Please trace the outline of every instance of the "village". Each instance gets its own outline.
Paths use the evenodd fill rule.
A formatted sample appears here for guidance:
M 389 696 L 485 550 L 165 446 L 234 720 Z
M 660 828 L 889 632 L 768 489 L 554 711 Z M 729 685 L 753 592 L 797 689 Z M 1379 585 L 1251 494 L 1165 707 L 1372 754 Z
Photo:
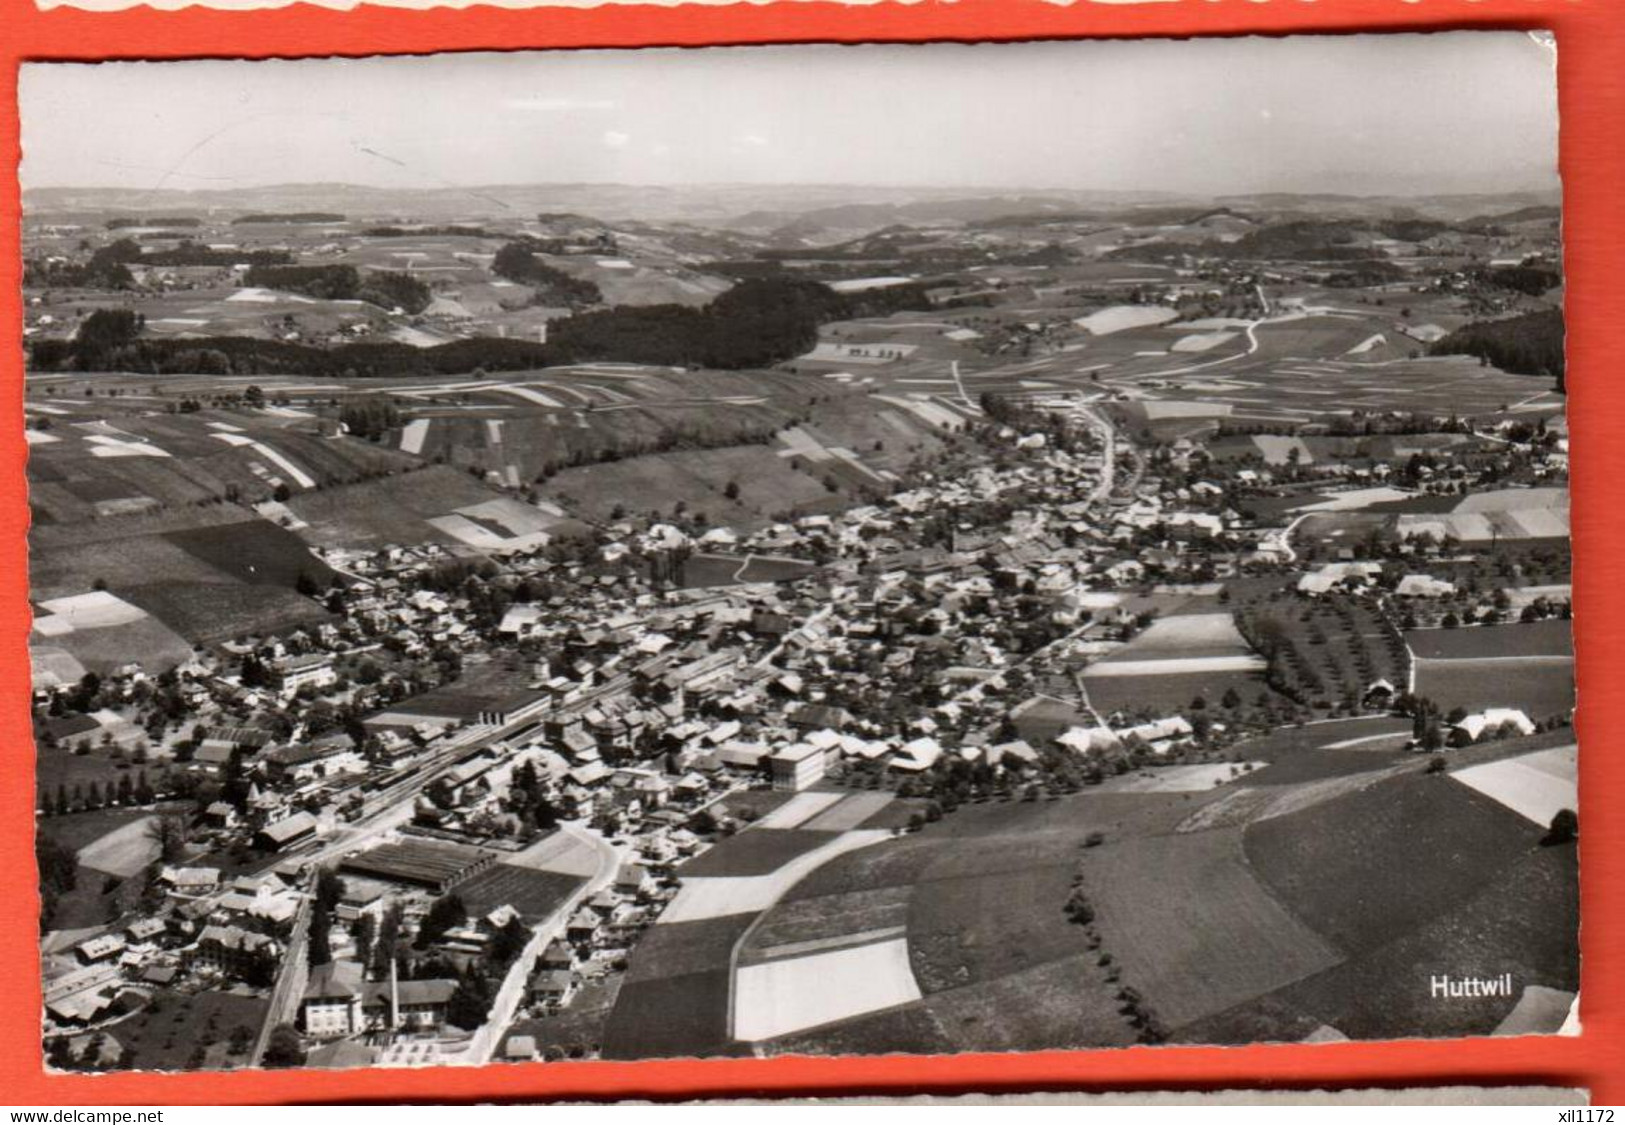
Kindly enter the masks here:
M 757 819 L 751 794 L 837 788 L 891 791 L 914 811 L 902 834 L 973 800 L 1066 791 L 1157 766 L 1245 761 L 1230 748 L 1285 723 L 1398 712 L 1425 750 L 1533 732 L 1568 718 L 1509 705 L 1443 714 L 1419 696 L 1407 647 L 1350 670 L 1347 682 L 1307 693 L 1236 632 L 1232 589 L 1270 590 L 1305 604 L 1361 604 L 1397 638 L 1404 629 L 1567 618 L 1562 591 L 1513 606 L 1503 588 L 1536 582 L 1467 579 L 1450 532 L 1369 538 L 1340 549 L 1294 539 L 1293 495 L 1359 498 L 1374 487 L 1417 496 L 1553 486 L 1566 480 L 1565 446 L 1555 428 L 1510 425 L 1408 460 L 1219 458 L 1195 441 L 1141 445 L 1113 417 L 1107 392 L 989 397 L 974 443 L 882 501 L 749 531 L 628 517 L 586 538 L 476 562 L 434 545 L 316 551 L 340 578 L 312 594 L 334 614 L 320 626 L 221 643 L 174 667 L 132 666 L 35 691 L 43 747 L 129 756 L 139 783 L 44 793 L 44 816 L 125 805 L 153 811 L 124 845 L 162 860 L 103 924 L 63 934 L 46 952 L 46 1038 L 53 1065 L 91 1069 L 120 1064 L 127 1030 L 166 1006 L 205 994 L 240 998 L 232 1028 L 198 1038 L 184 1066 L 478 1063 L 539 1053 L 510 1023 L 568 1012 L 577 995 L 615 977 L 681 884 L 680 866 Z M 1182 698 L 1121 688 L 1209 674 L 1255 676 L 1267 666 L 1273 691 Z M 733 583 L 753 559 L 780 561 L 780 581 Z M 695 564 L 726 579 L 695 586 L 681 580 Z M 1178 644 L 1181 622 L 1200 633 L 1195 649 Z M 1460 431 L 1453 418 L 1408 427 Z

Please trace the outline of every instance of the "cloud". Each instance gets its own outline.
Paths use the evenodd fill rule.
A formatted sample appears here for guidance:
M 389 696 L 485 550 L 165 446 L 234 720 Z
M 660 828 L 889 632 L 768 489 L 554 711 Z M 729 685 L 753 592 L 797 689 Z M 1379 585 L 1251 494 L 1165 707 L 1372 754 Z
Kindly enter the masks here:
M 738 139 L 742 142 L 747 145 L 760 147 L 768 145 L 769 141 L 764 137 L 757 134 L 745 134 Z
M 607 148 L 618 149 L 626 147 L 632 139 L 630 134 L 613 130 L 609 130 L 602 135 L 602 142 Z
M 519 97 L 506 99 L 503 104 L 507 109 L 535 112 L 601 111 L 616 108 L 617 102 L 606 99 L 583 99 L 553 96 L 537 96 L 533 97 Z

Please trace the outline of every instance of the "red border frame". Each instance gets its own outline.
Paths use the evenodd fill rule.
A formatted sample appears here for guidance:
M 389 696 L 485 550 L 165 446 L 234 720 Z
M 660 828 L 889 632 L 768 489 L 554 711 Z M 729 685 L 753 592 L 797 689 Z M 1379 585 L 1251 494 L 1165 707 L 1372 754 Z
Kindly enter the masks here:
M 19 155 L 15 99 L 17 63 L 25 59 L 341 55 L 483 49 L 819 41 L 961 40 L 1505 27 L 1554 29 L 1558 36 L 1568 293 L 1578 674 L 1581 687 L 1584 1034 L 1578 1039 L 1492 1039 L 1213 1049 L 1167 1048 L 1003 1055 L 641 1063 L 563 1063 L 408 1071 L 248 1072 L 212 1075 L 47 1076 L 41 1066 L 32 830 L 31 748 L 28 714 L 25 443 L 22 439 L 18 185 L 10 169 L 0 181 L 0 407 L 0 575 L 0 738 L 13 780 L 0 790 L 0 893 L 10 904 L 0 928 L 0 1102 L 45 1105 L 539 1100 L 740 1095 L 1109 1089 L 1551 1083 L 1591 1087 L 1596 1103 L 1625 1103 L 1625 940 L 1625 828 L 1608 801 L 1625 781 L 1625 764 L 1609 724 L 1625 702 L 1614 646 L 1625 639 L 1625 601 L 1608 595 L 1625 581 L 1625 523 L 1609 518 L 1625 477 L 1625 443 L 1609 443 L 1625 415 L 1625 388 L 1606 361 L 1625 352 L 1625 321 L 1613 283 L 1625 254 L 1625 211 L 1617 203 L 1625 171 L 1625 11 L 1610 0 L 1272 0 L 1192 0 L 1124 6 L 1081 1 L 1067 8 L 1037 0 L 966 0 L 848 7 L 818 0 L 685 8 L 628 6 L 520 12 L 489 8 L 416 12 L 376 7 L 337 12 L 306 6 L 250 13 L 37 11 L 30 0 L 0 0 L 0 156 L 14 171 Z

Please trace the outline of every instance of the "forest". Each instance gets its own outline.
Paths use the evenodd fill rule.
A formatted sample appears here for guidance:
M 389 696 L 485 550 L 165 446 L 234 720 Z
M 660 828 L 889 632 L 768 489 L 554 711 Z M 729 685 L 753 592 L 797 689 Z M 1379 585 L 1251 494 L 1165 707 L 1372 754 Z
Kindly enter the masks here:
M 521 243 L 513 242 L 505 245 L 496 253 L 491 266 L 492 272 L 505 279 L 533 288 L 531 304 L 546 307 L 564 307 L 577 310 L 600 304 L 603 299 L 599 286 L 589 280 L 577 278 L 544 262 L 531 247 Z
M 244 279 L 246 285 L 299 293 L 323 300 L 361 300 L 386 309 L 400 308 L 410 315 L 422 312 L 433 299 L 428 285 L 408 274 L 388 271 L 370 271 L 364 274 L 346 263 L 318 266 L 255 266 L 248 271 Z
M 1565 390 L 1564 317 L 1561 309 L 1548 309 L 1503 319 L 1471 323 L 1459 328 L 1432 345 L 1430 355 L 1467 354 L 1509 373 L 1554 377 L 1558 391 Z

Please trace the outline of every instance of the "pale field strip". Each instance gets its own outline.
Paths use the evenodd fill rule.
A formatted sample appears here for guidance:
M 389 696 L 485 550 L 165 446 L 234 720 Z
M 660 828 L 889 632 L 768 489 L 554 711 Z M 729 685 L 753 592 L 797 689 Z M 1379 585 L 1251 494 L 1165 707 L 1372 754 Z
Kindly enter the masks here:
M 525 386 L 538 388 L 552 394 L 566 396 L 579 403 L 592 404 L 593 397 L 582 390 L 561 384 L 548 382 L 549 383 L 530 383 Z M 608 396 L 608 392 L 601 388 L 593 388 Z
M 92 434 L 85 436 L 84 441 L 91 445 L 91 455 L 100 458 L 129 457 L 148 457 L 167 458 L 171 456 L 167 451 L 149 442 L 126 440 L 103 434 Z
M 50 647 L 31 645 L 29 651 L 32 683 L 40 685 L 54 683 L 66 686 L 78 683 L 85 674 L 87 670 L 79 660 L 66 650 L 54 646 Z
M 488 441 L 495 446 L 503 442 L 503 419 L 486 419 L 485 426 Z
M 1218 316 L 1195 319 L 1178 325 L 1178 329 L 1212 329 L 1245 328 L 1253 322 L 1241 318 L 1227 317 Z
M 1402 500 L 1417 494 L 1389 487 L 1372 487 L 1337 493 L 1330 499 L 1289 509 L 1290 511 L 1303 513 L 1314 512 L 1353 510 L 1361 509 L 1373 503 Z
M 60 442 L 60 438 L 52 434 L 32 429 L 28 429 L 24 431 L 25 441 L 28 445 L 46 445 Z
M 922 396 L 909 396 L 875 395 L 876 399 L 907 410 L 934 427 L 945 428 L 957 425 L 960 418 Z
M 1498 1037 L 1532 1035 L 1574 1035 L 1579 1033 L 1577 994 L 1540 985 L 1527 985 L 1513 1009 L 1490 1034 Z
M 1255 771 L 1267 764 L 1262 762 L 1242 763 L 1226 763 L 1162 766 L 1143 774 L 1131 774 L 1108 779 L 1098 788 L 1100 792 L 1160 794 L 1210 791 L 1221 784 L 1245 776 L 1244 766 L 1250 765 Z
M 778 452 L 779 456 L 785 458 L 797 456 L 805 457 L 812 461 L 819 462 L 830 460 L 832 456 L 820 442 L 805 430 L 798 426 L 782 432 L 779 436 L 780 443 L 786 447 Z
M 427 419 L 416 419 L 407 423 L 402 430 L 400 445 L 402 451 L 415 455 L 421 453 L 428 434 L 431 420 Z
M 848 795 L 834 805 L 802 822 L 800 827 L 816 831 L 847 831 L 856 828 L 891 803 L 892 798 L 889 793 L 871 792 L 862 792 Z
M 1134 676 L 1252 671 L 1265 667 L 1265 661 L 1256 655 L 1239 655 L 1199 657 L 1171 657 L 1155 659 L 1102 662 L 1091 666 L 1082 673 L 1086 679 L 1095 679 Z
M 893 837 L 888 830 L 858 830 L 837 836 L 828 843 L 793 859 L 771 874 L 757 876 L 700 878 L 685 879 L 678 894 L 658 919 L 658 924 L 703 920 L 739 914 L 758 913 L 771 906 L 812 871 L 837 856 Z
M 208 428 L 225 433 L 235 434 L 244 433 L 243 428 L 229 423 L 215 421 L 211 421 L 206 424 Z
M 835 458 L 847 463 L 854 469 L 876 480 L 884 479 L 881 475 L 864 463 L 852 450 L 838 447 L 829 447 L 829 452 Z
M 1177 318 L 1178 314 L 1174 310 L 1156 307 L 1120 305 L 1107 308 L 1074 320 L 1075 324 L 1097 336 L 1107 335 L 1128 329 L 1160 325 Z
M 1406 744 L 1412 736 L 1402 731 L 1369 735 L 1328 744 L 1319 748 L 1329 750 L 1346 749 L 1383 743 L 1391 744 L 1392 748 L 1399 748 Z M 1391 748 L 1383 745 L 1383 749 Z
M 276 303 L 285 302 L 301 304 L 314 304 L 319 303 L 313 298 L 255 287 L 246 287 L 235 291 L 225 298 L 226 302 L 244 303 Z M 336 301 L 333 303 L 349 303 Z
M 792 829 L 800 826 L 840 801 L 842 794 L 831 792 L 803 792 L 795 795 L 789 801 L 761 817 L 753 826 L 753 830 L 768 829 Z
M 1531 509 L 1567 508 L 1571 505 L 1568 489 L 1561 487 L 1506 489 L 1469 495 L 1460 502 L 1454 510 L 1458 513 L 1472 512 L 1513 511 Z
M 1515 587 L 1507 587 L 1504 591 L 1512 604 L 1512 609 L 1520 609 L 1540 598 L 1557 601 L 1572 599 L 1572 586 L 1568 584 L 1552 584 Z
M 398 326 L 390 332 L 391 339 L 415 348 L 427 348 L 436 346 L 443 342 L 443 337 L 409 326 Z
M 505 855 L 501 862 L 506 865 L 573 876 L 592 877 L 598 870 L 598 858 L 591 845 L 568 832 L 559 831 L 516 853 Z
M 159 846 L 149 833 L 149 825 L 156 817 L 143 817 L 112 830 L 79 850 L 75 855 L 80 864 L 104 873 L 126 878 L 135 875 L 159 857 Z
M 1219 332 L 1202 333 L 1183 336 L 1172 345 L 1170 351 L 1177 353 L 1201 353 L 1234 339 L 1239 334 L 1229 331 L 1217 331 Z
M 269 500 L 254 505 L 255 512 L 265 518 L 277 523 L 291 531 L 297 531 L 310 526 L 307 522 L 301 519 L 289 508 L 284 504 L 274 500 Z
M 490 389 L 500 393 L 523 399 L 536 405 L 552 408 L 563 408 L 564 404 L 560 401 L 541 392 L 529 386 L 517 385 L 505 385 Z
M 869 366 L 882 365 L 896 361 L 896 357 L 864 354 L 849 349 L 858 345 L 839 345 L 821 342 L 811 351 L 799 357 L 800 360 L 810 362 L 833 362 Z
M 107 591 L 92 591 L 86 593 L 45 600 L 39 603 L 40 608 L 50 613 L 50 618 L 35 618 L 34 629 L 44 635 L 62 635 L 79 630 L 119 626 L 144 620 L 149 616 L 145 611 Z
M 1266 462 L 1270 464 L 1287 464 L 1292 451 L 1296 451 L 1300 462 L 1306 465 L 1314 461 L 1313 454 L 1300 438 L 1277 435 L 1254 435 L 1252 440 L 1262 453 Z
M 922 995 L 910 968 L 907 940 L 889 941 L 743 967 L 737 971 L 734 993 L 734 1032 L 737 1039 L 753 1043 L 917 1001 Z
M 463 393 L 498 388 L 509 385 L 499 380 L 476 380 L 468 381 L 387 387 L 379 388 L 383 393 L 417 397 L 439 394 Z
M 1570 745 L 1536 752 L 1517 757 L 1470 767 L 1449 774 L 1453 779 L 1488 797 L 1542 827 L 1548 826 L 1556 813 L 1562 809 L 1577 810 L 1577 746 Z
M 755 964 L 801 957 L 806 955 L 873 944 L 877 942 L 906 937 L 907 925 L 894 925 L 855 932 L 761 947 L 749 954 L 749 964 Z
M 261 442 L 251 442 L 250 447 L 257 453 L 270 461 L 289 475 L 304 489 L 315 488 L 317 481 L 282 453 Z M 227 435 L 214 435 L 221 438 Z
M 1226 417 L 1231 415 L 1233 408 L 1230 403 L 1219 403 L 1176 400 L 1146 399 L 1143 405 L 1148 420 L 1158 420 L 1172 418 L 1199 417 Z

